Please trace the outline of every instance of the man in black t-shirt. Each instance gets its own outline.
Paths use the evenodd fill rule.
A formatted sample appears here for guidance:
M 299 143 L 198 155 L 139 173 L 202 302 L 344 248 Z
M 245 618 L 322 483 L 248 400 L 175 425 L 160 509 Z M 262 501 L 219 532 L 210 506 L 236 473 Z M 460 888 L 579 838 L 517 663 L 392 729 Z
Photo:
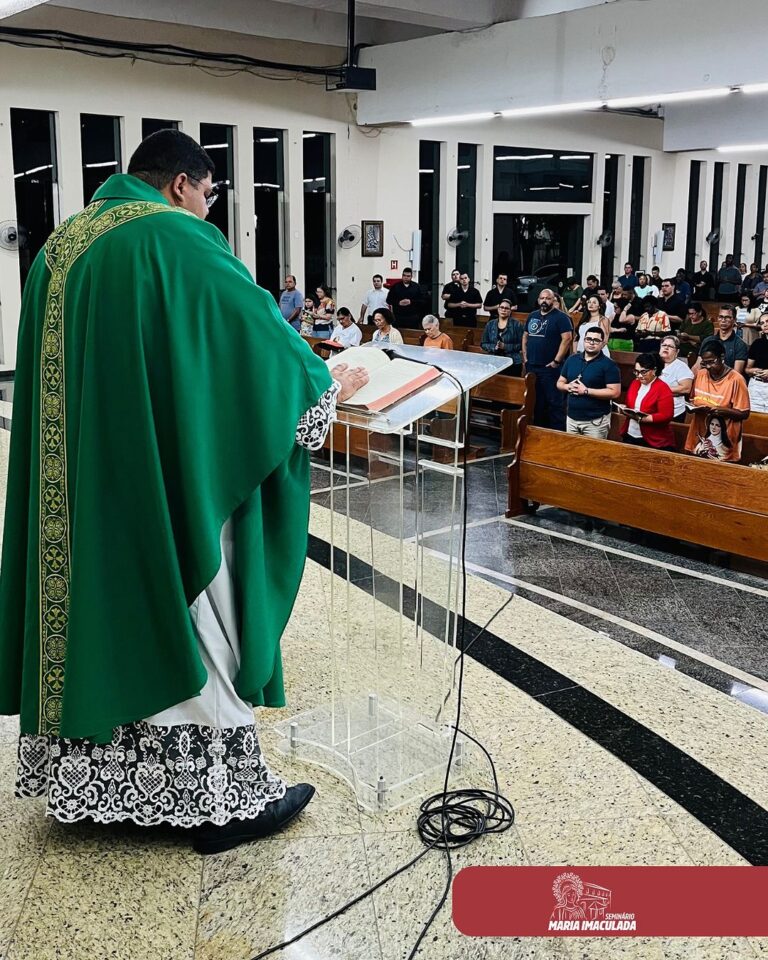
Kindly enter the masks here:
M 517 310 L 517 299 L 514 290 L 508 284 L 508 278 L 506 274 L 501 273 L 497 276 L 495 286 L 488 291 L 483 302 L 483 306 L 490 316 L 490 320 L 498 317 L 498 306 L 504 300 L 508 300 L 512 311 Z
M 481 293 L 471 282 L 468 273 L 462 272 L 459 278 L 459 290 L 453 294 L 456 298 L 449 301 L 448 305 L 450 309 L 454 311 L 453 316 L 454 324 L 460 326 L 477 327 L 477 313 L 483 304 Z
M 683 299 L 676 292 L 676 279 L 668 278 L 662 281 L 661 286 L 661 295 L 658 302 L 658 309 L 666 313 L 669 318 L 673 328 L 679 327 L 687 315 L 687 306 Z
M 402 275 L 402 280 L 393 286 L 389 291 L 387 297 L 387 302 L 393 312 L 396 327 L 413 328 L 420 328 L 422 317 L 426 311 L 426 297 L 420 286 L 414 282 L 411 268 L 404 268 Z
M 448 305 L 451 300 L 457 300 L 456 294 L 459 290 L 460 286 L 459 282 L 460 272 L 457 268 L 451 272 L 451 280 L 444 285 L 441 295 L 441 299 L 445 306 L 445 318 L 454 319 L 454 312 Z

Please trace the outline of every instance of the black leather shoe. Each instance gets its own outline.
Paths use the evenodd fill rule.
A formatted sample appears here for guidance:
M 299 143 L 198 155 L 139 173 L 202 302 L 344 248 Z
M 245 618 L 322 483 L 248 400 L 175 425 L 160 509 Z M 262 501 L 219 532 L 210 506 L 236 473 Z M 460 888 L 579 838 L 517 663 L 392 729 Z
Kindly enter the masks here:
M 269 803 L 261 814 L 254 818 L 246 820 L 233 820 L 222 826 L 208 825 L 197 829 L 194 835 L 193 846 L 196 852 L 206 855 L 224 852 L 244 843 L 267 837 L 281 830 L 305 808 L 315 794 L 315 787 L 304 782 L 288 788 L 283 798 Z

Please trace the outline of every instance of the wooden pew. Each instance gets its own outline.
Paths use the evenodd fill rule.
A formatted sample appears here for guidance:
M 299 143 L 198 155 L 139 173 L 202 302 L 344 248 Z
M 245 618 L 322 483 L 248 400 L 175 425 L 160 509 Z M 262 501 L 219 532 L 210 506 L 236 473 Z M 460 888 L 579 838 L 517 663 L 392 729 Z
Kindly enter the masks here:
M 486 401 L 504 405 L 499 414 L 501 438 L 500 443 L 500 452 L 509 452 L 513 448 L 515 435 L 514 422 L 522 413 L 532 420 L 535 403 L 535 377 L 532 373 L 522 377 L 499 374 L 490 378 L 472 390 L 470 396 L 472 401 Z M 479 346 L 465 346 L 466 352 L 483 353 Z M 470 423 L 472 423 L 472 409 L 470 409 Z
M 744 421 L 742 439 L 742 455 L 741 462 L 746 465 L 758 462 L 768 456 L 768 434 L 754 433 L 750 430 L 750 425 L 754 416 L 761 416 L 768 419 L 768 415 L 754 415 Z M 685 454 L 685 443 L 688 433 L 690 419 L 686 422 L 682 423 L 673 422 L 671 425 L 675 436 L 676 447 L 681 454 Z M 619 413 L 612 413 L 609 440 L 621 441 L 620 427 L 624 419 Z
M 765 496 L 765 473 L 744 466 L 706 461 L 669 452 L 653 450 L 528 426 L 525 417 L 516 422 L 515 455 L 509 470 L 509 517 L 525 513 L 529 500 L 603 519 L 762 561 L 768 561 L 768 500 Z

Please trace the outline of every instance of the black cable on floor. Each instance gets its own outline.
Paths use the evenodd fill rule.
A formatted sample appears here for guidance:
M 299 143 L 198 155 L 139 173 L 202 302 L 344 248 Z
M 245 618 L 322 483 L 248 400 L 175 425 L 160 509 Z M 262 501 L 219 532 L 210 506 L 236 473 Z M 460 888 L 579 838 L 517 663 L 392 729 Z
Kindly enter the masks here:
M 413 960 L 429 930 L 448 899 L 454 873 L 451 851 L 468 845 L 486 834 L 504 832 L 514 824 L 514 810 L 510 802 L 500 794 L 496 768 L 490 753 L 477 739 L 461 729 L 464 668 L 466 651 L 485 631 L 508 604 L 509 599 L 491 617 L 470 643 L 465 645 L 466 602 L 467 586 L 465 553 L 466 549 L 468 498 L 467 458 L 469 438 L 466 420 L 465 395 L 460 383 L 444 369 L 443 372 L 459 386 L 459 417 L 464 429 L 461 561 L 462 591 L 460 622 L 457 634 L 459 653 L 455 665 L 458 669 L 456 714 L 442 792 L 429 797 L 421 803 L 416 828 L 425 847 L 418 855 L 336 910 L 317 921 L 290 939 L 277 944 L 254 956 L 251 960 L 261 960 L 295 943 L 343 914 L 416 864 L 433 849 L 443 850 L 446 857 L 446 882 L 438 901 L 421 930 L 407 958 Z M 491 769 L 494 789 L 466 788 L 449 790 L 450 774 L 459 734 L 475 743 L 483 751 Z

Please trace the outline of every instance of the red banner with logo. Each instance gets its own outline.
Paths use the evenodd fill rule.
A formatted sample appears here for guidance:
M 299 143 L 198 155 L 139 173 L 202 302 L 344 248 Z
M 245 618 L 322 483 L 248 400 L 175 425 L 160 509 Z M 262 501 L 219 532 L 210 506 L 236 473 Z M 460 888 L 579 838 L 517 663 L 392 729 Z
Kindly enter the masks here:
M 469 867 L 460 871 L 453 883 L 453 922 L 462 933 L 477 937 L 629 936 L 654 937 L 768 937 L 768 867 L 567 867 Z

